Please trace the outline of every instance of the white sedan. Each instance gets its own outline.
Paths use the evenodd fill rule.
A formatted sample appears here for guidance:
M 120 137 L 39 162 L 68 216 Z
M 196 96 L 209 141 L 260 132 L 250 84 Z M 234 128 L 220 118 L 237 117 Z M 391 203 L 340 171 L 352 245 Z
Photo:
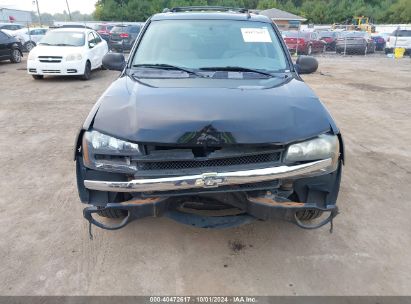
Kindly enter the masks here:
M 41 79 L 46 75 L 60 76 L 75 75 L 80 75 L 82 79 L 87 80 L 90 78 L 92 70 L 102 67 L 102 60 L 104 56 L 108 51 L 108 47 L 106 41 L 102 39 L 96 31 L 85 28 L 62 28 L 49 31 L 40 41 L 35 48 L 30 51 L 27 62 L 27 72 L 32 75 L 34 79 Z
M 19 39 L 23 45 L 25 49 L 29 52 L 31 51 L 44 36 L 47 32 L 49 28 L 24 28 L 17 30 L 13 31 L 12 35 Z

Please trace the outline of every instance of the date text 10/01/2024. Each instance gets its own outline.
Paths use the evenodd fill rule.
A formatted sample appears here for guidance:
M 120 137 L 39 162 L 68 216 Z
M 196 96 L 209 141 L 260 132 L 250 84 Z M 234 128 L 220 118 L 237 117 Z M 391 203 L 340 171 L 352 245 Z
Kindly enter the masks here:
M 255 297 L 241 296 L 234 296 L 230 297 L 220 296 L 198 296 L 194 297 L 186 296 L 174 296 L 168 297 L 150 297 L 150 303 L 256 303 L 258 302 Z

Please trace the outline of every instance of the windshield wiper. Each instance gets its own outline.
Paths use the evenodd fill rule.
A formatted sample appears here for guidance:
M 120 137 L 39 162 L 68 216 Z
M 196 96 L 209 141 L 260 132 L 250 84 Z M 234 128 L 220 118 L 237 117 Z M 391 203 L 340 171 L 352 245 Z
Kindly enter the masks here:
M 261 70 L 248 68 L 236 66 L 225 66 L 223 67 L 209 67 L 199 68 L 199 70 L 210 71 L 220 71 L 239 72 L 250 72 L 268 76 L 271 77 L 275 77 L 274 75 L 268 72 L 262 71 Z
M 46 45 L 50 46 L 51 44 L 43 42 L 40 42 L 39 45 Z
M 198 77 L 206 77 L 203 75 L 199 74 L 192 70 L 187 68 L 177 66 L 166 64 L 136 64 L 131 67 L 137 67 L 150 68 L 157 69 L 176 70 L 183 71 L 189 74 L 194 75 Z

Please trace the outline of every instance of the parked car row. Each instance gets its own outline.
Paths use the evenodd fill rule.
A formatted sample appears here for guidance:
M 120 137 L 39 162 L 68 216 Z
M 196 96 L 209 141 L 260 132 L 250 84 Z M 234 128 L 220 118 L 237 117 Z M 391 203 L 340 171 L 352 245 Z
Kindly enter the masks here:
M 392 53 L 395 47 L 405 48 L 407 53 L 411 53 L 411 30 L 395 30 L 392 34 L 384 33 L 370 35 L 367 32 L 361 31 L 285 31 L 281 34 L 290 52 L 309 55 L 315 53 L 320 53 L 326 51 L 335 51 L 338 53 L 361 54 L 367 54 L 385 50 L 385 53 Z
M 105 23 L 101 24 L 95 24 L 93 27 L 101 36 L 108 44 L 110 49 L 117 51 L 125 51 L 130 50 L 134 43 L 142 27 L 143 23 L 121 24 L 114 24 Z

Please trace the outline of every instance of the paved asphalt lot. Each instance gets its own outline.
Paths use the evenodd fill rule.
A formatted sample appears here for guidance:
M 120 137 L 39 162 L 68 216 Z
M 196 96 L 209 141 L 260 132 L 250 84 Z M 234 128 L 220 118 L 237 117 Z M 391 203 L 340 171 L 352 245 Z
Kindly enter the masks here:
M 0 295 L 192 295 L 196 294 L 243 295 L 403 295 L 411 294 L 411 119 L 411 60 L 407 58 L 396 61 L 381 56 L 362 57 L 321 57 L 319 72 L 303 77 L 325 103 L 342 130 L 345 139 L 347 156 L 339 202 L 341 213 L 335 220 L 334 233 L 330 235 L 328 226 L 309 232 L 286 222 L 259 222 L 228 230 L 201 230 L 179 224 L 165 218 L 148 218 L 132 223 L 122 230 L 111 232 L 94 228 L 94 241 L 89 240 L 87 223 L 82 217 L 82 208 L 76 192 L 74 163 L 72 159 L 73 142 L 78 128 L 99 96 L 117 76 L 118 72 L 104 71 L 93 72 L 91 80 L 86 82 L 75 79 L 47 78 L 42 81 L 35 81 L 25 73 L 25 62 L 18 64 L 0 62 Z

